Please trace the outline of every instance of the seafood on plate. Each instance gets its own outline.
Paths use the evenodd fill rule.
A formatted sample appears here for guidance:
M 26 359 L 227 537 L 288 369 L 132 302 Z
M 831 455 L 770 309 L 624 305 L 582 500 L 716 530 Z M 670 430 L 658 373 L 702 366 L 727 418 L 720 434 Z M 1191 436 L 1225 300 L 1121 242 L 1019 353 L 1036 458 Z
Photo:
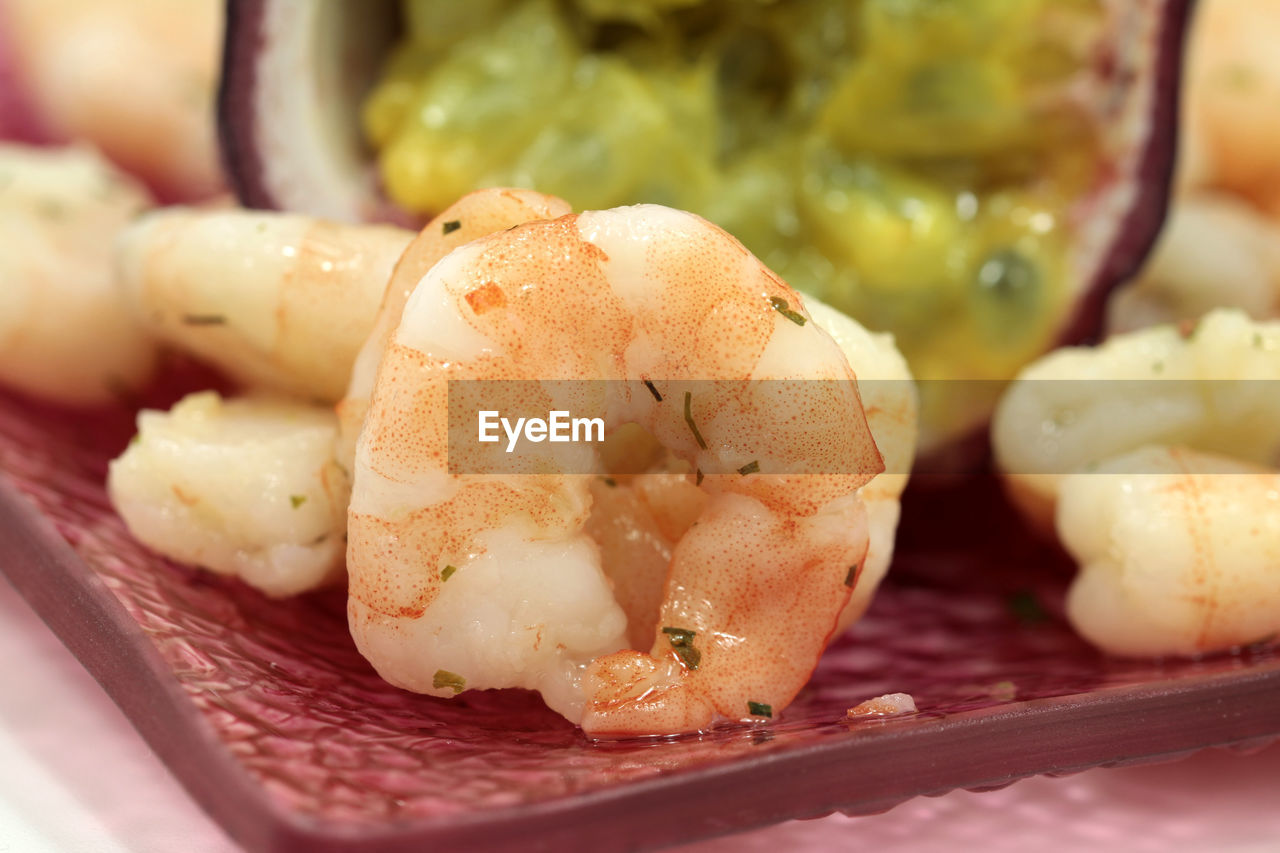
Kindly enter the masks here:
M 1084 639 L 1113 654 L 1131 656 L 1195 655 L 1272 640 L 1280 629 L 1280 472 L 1224 456 L 1181 447 L 1148 445 L 1104 461 L 1092 471 L 1067 474 L 1060 483 L 1057 525 L 1063 544 L 1080 565 L 1080 574 L 1069 589 L 1067 615 Z
M 0 255 L 0 381 L 35 397 L 71 405 L 104 405 L 140 389 L 151 378 L 158 348 L 127 308 L 116 287 L 113 272 L 113 238 L 153 202 L 147 190 L 86 147 L 56 149 L 0 144 L 0 244 L 6 248 Z
M 1275 470 L 1280 461 L 1280 324 L 1254 322 L 1238 311 L 1211 312 L 1194 325 L 1153 328 L 1116 337 L 1096 349 L 1059 350 L 1027 368 L 1003 396 L 993 422 L 993 446 L 1011 496 L 1035 524 L 1057 534 L 1082 569 L 1069 591 L 1067 616 L 1082 635 L 1105 651 L 1125 655 L 1196 654 L 1253 643 L 1280 629 L 1280 523 L 1280 477 Z
M 527 223 L 465 245 L 437 263 L 413 291 L 383 357 L 356 454 L 348 532 L 349 617 L 356 644 L 387 680 L 416 691 L 447 697 L 465 688 L 528 687 L 591 734 L 668 733 L 703 729 L 717 719 L 761 719 L 784 707 L 806 681 L 851 594 L 868 548 L 867 518 L 858 491 L 884 468 L 857 395 L 826 397 L 811 417 L 746 403 L 725 417 L 703 409 L 703 430 L 771 438 L 758 463 L 719 454 L 729 444 L 701 439 L 689 398 L 660 397 L 663 382 L 691 379 L 854 379 L 840 347 L 805 316 L 801 299 L 723 231 L 692 215 L 661 207 L 640 206 Z M 582 379 L 629 380 L 633 393 L 604 401 L 608 425 L 635 423 L 698 472 L 704 500 L 673 550 L 655 631 L 646 650 L 627 649 L 625 615 L 615 600 L 586 526 L 592 503 L 585 478 L 558 474 L 473 475 L 449 473 L 447 404 L 449 380 Z M 764 474 L 818 457 L 840 460 L 848 473 L 824 475 Z
M 1280 63 L 1273 45 L 1280 39 L 1280 4 L 1274 0 L 1203 0 L 1198 5 L 1188 44 L 1175 197 L 1169 220 L 1143 270 L 1112 297 L 1107 324 L 1112 333 L 1195 318 L 1216 307 L 1239 308 L 1260 321 L 1280 316 L 1280 163 L 1273 153 L 1280 145 Z
M 1113 296 L 1108 307 L 1108 325 L 1113 334 L 1158 325 L 1191 321 L 1216 308 L 1238 308 L 1259 321 L 1280 317 L 1280 220 L 1268 220 L 1241 199 L 1226 194 L 1205 192 L 1184 197 L 1172 207 L 1166 226 L 1140 275 Z
M 474 239 L 533 220 L 552 219 L 571 213 L 571 207 L 561 199 L 528 190 L 505 188 L 492 188 L 469 193 L 447 207 L 420 231 L 398 260 L 390 281 L 386 282 L 374 321 L 354 362 L 345 373 L 350 377 L 346 392 L 337 408 L 340 424 L 339 459 L 349 470 L 354 461 L 355 443 L 364 420 L 379 364 L 390 337 L 398 325 L 406 302 L 419 281 L 450 251 Z
M 170 206 L 141 218 L 122 233 L 116 255 L 120 284 L 134 313 L 151 334 L 220 368 L 231 377 L 254 388 L 332 404 L 343 397 L 355 356 L 368 334 L 391 271 L 413 234 L 392 226 L 348 226 L 301 215 L 232 210 L 205 211 Z
M 1273 219 L 1280 218 L 1280 163 L 1274 153 L 1280 142 L 1280 55 L 1273 49 L 1280 34 L 1280 3 L 1275 0 L 1200 0 L 1189 40 L 1183 97 L 1182 143 L 1186 152 L 1181 156 L 1179 182 L 1184 192 L 1210 188 L 1239 196 Z
M 571 216 L 563 201 L 529 191 L 486 189 L 464 197 L 427 225 L 396 263 L 389 277 L 384 255 L 373 251 L 347 266 L 368 341 L 359 357 L 344 347 L 325 383 L 350 380 L 337 416 L 302 404 L 195 395 L 168 414 L 144 413 L 139 441 L 112 467 L 112 494 L 135 536 L 177 559 L 234 574 L 271 594 L 288 594 L 332 578 L 331 546 L 346 532 L 352 630 L 362 650 L 393 683 L 447 697 L 464 688 L 523 686 L 539 689 L 550 705 L 597 734 L 701 729 L 715 719 L 760 719 L 782 709 L 806 679 L 828 639 L 863 611 L 890 561 L 899 500 L 915 452 L 916 396 L 905 362 L 887 335 L 872 335 L 831 308 L 802 300 L 734 240 L 707 221 L 666 208 L 639 207 Z M 693 439 L 677 398 L 663 409 L 651 396 L 610 403 L 610 428 L 643 423 L 646 441 L 666 449 L 664 462 L 641 476 L 455 475 L 440 467 L 439 422 L 448 378 L 635 379 L 641 372 L 655 382 L 695 378 L 849 380 L 845 395 L 820 400 L 816 420 L 748 406 L 735 417 L 709 417 L 702 428 L 771 437 L 765 465 L 823 456 L 847 465 L 848 474 L 804 475 L 739 473 L 749 460 L 720 459 Z M 261 253 L 275 258 L 300 217 L 285 215 L 178 211 L 149 217 L 120 243 L 135 305 L 162 304 L 176 318 L 214 311 L 227 323 L 174 324 L 196 332 L 252 328 L 266 320 L 323 340 L 334 315 L 279 307 L 276 295 L 285 281 L 306 305 L 315 267 L 252 262 Z M 245 520 L 244 486 L 228 453 L 274 471 L 270 512 Z M 228 277 L 230 257 L 246 257 L 266 298 L 235 290 L 219 294 L 212 283 Z M 238 334 L 221 339 L 220 364 L 263 357 Z M 653 699 L 640 702 L 619 680 L 648 667 Z M 353 496 L 345 530 L 332 509 L 345 505 L 346 471 L 352 472 Z M 203 548 L 173 547 L 185 525 L 204 525 L 193 539 Z M 765 634 L 781 630 L 793 637 L 788 649 L 770 651 Z M 330 225 L 339 245 L 369 228 Z M 269 463 L 294 441 L 306 450 L 286 463 Z M 170 342 L 204 355 L 189 335 L 167 335 Z M 164 296 L 138 300 L 139 280 Z M 198 466 L 174 466 L 186 452 L 204 460 Z
M 343 531 L 349 486 L 346 471 L 334 460 L 337 420 L 331 409 L 290 401 L 266 398 L 223 399 L 214 391 L 189 394 L 168 412 L 142 411 L 138 418 L 138 434 L 123 454 L 109 465 L 108 486 L 110 500 L 135 538 L 168 557 L 238 578 L 271 596 L 293 595 L 339 580 L 343 573 L 345 542 Z

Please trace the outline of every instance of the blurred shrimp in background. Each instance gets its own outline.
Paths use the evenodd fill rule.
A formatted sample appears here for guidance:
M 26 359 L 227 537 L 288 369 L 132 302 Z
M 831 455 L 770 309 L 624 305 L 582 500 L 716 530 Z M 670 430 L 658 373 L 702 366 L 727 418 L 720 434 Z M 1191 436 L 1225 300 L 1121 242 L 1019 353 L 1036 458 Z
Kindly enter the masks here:
M 1139 277 L 1114 297 L 1109 318 L 1111 330 L 1121 332 L 1163 323 L 1191 320 L 1218 306 L 1240 308 L 1258 320 L 1280 317 L 1280 152 L 1280 0 L 1200 0 L 1190 37 L 1184 75 L 1179 161 L 1175 182 L 1175 200 L 1160 241 Z
M 145 181 L 165 201 L 205 199 L 223 190 L 213 108 L 222 33 L 223 2 L 213 0 L 0 0 L 0 90 L 8 89 L 0 99 L 0 134 L 60 143 L 88 142 L 121 168 Z

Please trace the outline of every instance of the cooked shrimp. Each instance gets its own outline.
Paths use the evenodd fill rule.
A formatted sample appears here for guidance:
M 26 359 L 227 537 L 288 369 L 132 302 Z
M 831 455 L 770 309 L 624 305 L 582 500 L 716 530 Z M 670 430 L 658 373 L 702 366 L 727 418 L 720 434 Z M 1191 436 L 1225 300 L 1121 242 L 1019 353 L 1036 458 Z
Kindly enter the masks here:
M 1248 199 L 1275 218 L 1280 216 L 1280 160 L 1275 153 L 1280 147 L 1280 55 L 1274 47 L 1280 34 L 1280 0 L 1204 0 L 1199 5 L 1189 47 L 1184 100 L 1183 138 L 1194 157 L 1184 158 L 1182 183 L 1188 187 L 1204 186 L 1224 189 Z
M 176 560 L 237 577 L 271 596 L 293 595 L 341 577 L 345 545 L 342 528 L 349 488 L 344 472 L 332 457 L 337 423 L 332 412 L 319 407 L 265 399 L 222 400 L 215 392 L 190 394 L 168 412 L 142 411 L 138 418 L 139 434 L 122 456 L 111 463 L 107 484 L 112 502 L 133 535 L 145 545 Z
M 682 472 L 686 466 L 675 463 L 642 431 L 619 430 L 601 453 L 618 457 L 618 462 L 606 461 L 605 470 L 624 472 L 591 482 L 592 506 L 586 530 L 600 549 L 603 568 L 628 619 L 628 640 L 633 648 L 647 648 L 657 628 L 668 568 L 676 545 L 705 509 L 709 496 Z M 859 387 L 870 431 L 884 459 L 885 470 L 859 491 L 868 515 L 869 549 L 852 594 L 837 623 L 842 630 L 862 615 L 890 565 L 902 495 L 914 457 L 917 428 L 917 395 L 905 360 L 896 349 L 890 335 L 869 333 L 850 318 L 809 296 L 803 300 L 812 320 L 837 342 L 859 379 Z
M 199 211 L 171 207 L 142 218 L 121 236 L 117 256 L 120 279 L 136 315 L 159 338 L 209 361 L 250 386 L 330 403 L 341 399 L 349 381 L 352 364 L 373 323 L 392 268 L 412 238 L 412 232 L 394 227 L 341 225 L 300 215 L 229 210 Z
M 1239 312 L 1223 310 L 1208 314 L 1192 328 L 1159 327 L 1114 338 L 1096 349 L 1073 348 L 1056 351 L 1027 367 L 1005 393 L 994 415 L 992 437 L 997 463 L 1005 475 L 1011 496 L 1039 527 L 1050 530 L 1061 477 L 1147 445 L 1172 445 L 1220 453 L 1255 464 L 1270 465 L 1280 459 L 1280 394 L 1244 380 L 1280 380 L 1280 322 L 1255 323 Z
M 1155 249 L 1138 278 L 1116 294 L 1109 304 L 1108 325 L 1113 334 L 1161 324 L 1192 320 L 1217 307 L 1239 308 L 1258 320 L 1280 316 L 1280 222 L 1269 221 L 1249 205 L 1230 196 L 1206 193 L 1185 197 L 1174 206 Z
M 595 734 L 701 730 L 716 718 L 758 719 L 784 707 L 808 678 L 848 599 L 869 545 L 865 511 L 856 492 L 883 468 L 855 390 L 826 395 L 801 419 L 763 404 L 718 410 L 710 401 L 683 408 L 672 397 L 660 402 L 640 382 L 714 378 L 854 379 L 838 346 L 803 314 L 801 299 L 723 232 L 698 218 L 665 208 L 643 206 L 528 223 L 460 247 L 434 266 L 414 291 L 383 359 L 356 456 L 349 526 L 350 624 L 358 646 L 388 680 L 412 690 L 446 696 L 467 688 L 522 686 L 539 690 L 549 705 Z M 599 551 L 584 531 L 590 506 L 588 478 L 563 475 L 475 476 L 448 473 L 446 400 L 448 379 L 629 379 L 627 398 L 606 401 L 608 424 L 639 423 L 666 448 L 705 475 L 706 506 L 674 549 L 650 654 L 626 649 L 625 619 L 601 570 Z M 755 460 L 762 471 L 788 471 L 815 460 L 845 474 L 806 475 L 737 473 Z M 771 446 L 754 460 L 734 448 L 766 436 Z M 697 419 L 712 440 L 698 441 Z
M 1226 458 L 1179 448 L 1148 447 L 1108 460 L 1091 473 L 1074 473 L 1062 478 L 1057 527 L 1063 543 L 1082 568 L 1067 599 L 1067 615 L 1076 629 L 1093 644 L 1113 654 L 1134 656 L 1187 655 L 1224 650 L 1273 637 L 1280 631 L 1280 474 Z
M 220 50 L 223 3 L 212 0 L 5 0 L 0 14 L 7 29 L 19 79 L 48 130 L 58 138 L 90 141 L 123 169 L 143 178 L 169 198 L 202 199 L 219 191 L 222 185 L 214 123 L 213 101 Z
M 52 150 L 0 144 L 0 296 L 0 381 L 34 396 L 75 405 L 103 404 L 144 385 L 155 363 L 156 346 L 134 320 L 115 287 L 111 263 L 112 244 L 117 232 L 151 203 L 147 192 L 87 148 Z
M 535 219 L 553 219 L 571 212 L 569 205 L 560 199 L 524 189 L 492 188 L 468 193 L 427 224 L 404 252 L 385 288 L 375 322 L 356 358 L 346 395 L 338 405 L 340 432 L 338 459 L 349 471 L 354 459 L 355 442 L 363 423 L 381 357 L 399 321 L 410 292 L 430 269 L 453 249 L 475 239 Z

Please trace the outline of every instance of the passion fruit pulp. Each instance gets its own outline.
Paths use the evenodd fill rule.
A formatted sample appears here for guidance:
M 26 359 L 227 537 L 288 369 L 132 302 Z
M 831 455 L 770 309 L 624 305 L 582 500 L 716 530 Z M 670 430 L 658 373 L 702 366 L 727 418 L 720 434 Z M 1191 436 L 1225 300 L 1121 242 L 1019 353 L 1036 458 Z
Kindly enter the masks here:
M 674 0 L 483 0 L 466 6 L 435 0 L 349 5 L 231 0 L 221 111 L 222 134 L 235 183 L 245 203 L 351 219 L 420 219 L 478 185 L 515 184 L 561 195 L 579 208 L 651 201 L 695 210 L 726 227 L 793 285 L 821 296 L 871 327 L 894 332 L 916 375 L 926 379 L 1002 379 L 1057 342 L 1081 340 L 1098 329 L 1106 291 L 1136 271 L 1162 223 L 1173 160 L 1178 67 L 1190 0 L 891 0 L 796 0 L 786 3 Z M 925 387 L 925 434 L 948 436 L 983 419 L 991 395 L 976 395 L 968 383 L 933 383 Z

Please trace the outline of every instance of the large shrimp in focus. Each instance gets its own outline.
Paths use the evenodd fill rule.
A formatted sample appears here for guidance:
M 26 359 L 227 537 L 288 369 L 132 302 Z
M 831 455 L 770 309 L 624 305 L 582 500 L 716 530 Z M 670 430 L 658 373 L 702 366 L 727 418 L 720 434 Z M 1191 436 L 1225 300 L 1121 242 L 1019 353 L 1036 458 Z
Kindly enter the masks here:
M 674 548 L 706 507 L 708 495 L 683 473 L 684 463 L 671 460 L 648 436 L 636 430 L 618 430 L 602 452 L 605 470 L 620 473 L 591 480 L 592 508 L 586 529 L 601 551 L 603 568 L 628 619 L 628 640 L 633 648 L 646 648 L 658 625 L 667 572 Z M 810 318 L 836 341 L 856 374 L 868 424 L 886 468 L 859 491 L 868 517 L 868 551 L 850 598 L 837 622 L 840 631 L 862 616 L 888 570 L 893 554 L 902 493 L 906 485 L 916 450 L 918 397 L 908 366 L 888 334 L 872 334 L 850 318 L 810 296 L 804 300 Z
M 349 471 L 354 457 L 356 440 L 362 427 L 381 358 L 400 319 L 409 295 L 423 276 L 450 251 L 474 239 L 534 220 L 555 218 L 572 212 L 570 206 L 558 198 L 528 190 L 508 188 L 486 188 L 469 193 L 444 210 L 423 228 L 401 255 L 387 284 L 373 324 L 350 370 L 350 380 L 346 394 L 337 407 L 340 429 L 338 459 Z
M 723 231 L 697 217 L 653 205 L 527 223 L 460 247 L 435 266 L 415 289 L 384 355 L 356 454 L 348 530 L 349 616 L 355 642 L 385 678 L 411 690 L 445 696 L 470 688 L 521 686 L 539 690 L 549 705 L 593 733 L 659 733 L 700 730 L 717 718 L 759 719 L 784 707 L 804 684 L 835 629 L 868 550 L 866 516 L 858 492 L 883 466 L 851 381 L 820 398 L 804 418 L 762 403 L 719 411 L 651 393 L 640 381 L 787 379 L 854 380 L 839 346 L 804 315 L 801 299 Z M 590 507 L 587 478 L 556 474 L 489 476 L 449 474 L 447 396 L 449 379 L 624 379 L 631 392 L 606 401 L 607 426 L 638 423 L 669 451 L 703 472 L 752 468 L 719 436 L 770 438 L 758 461 L 762 470 L 786 471 L 816 462 L 844 474 L 708 474 L 702 484 L 707 503 L 673 551 L 658 623 L 647 652 L 626 649 L 625 621 L 601 569 L 599 551 L 584 530 Z M 709 442 L 691 427 L 700 417 Z

